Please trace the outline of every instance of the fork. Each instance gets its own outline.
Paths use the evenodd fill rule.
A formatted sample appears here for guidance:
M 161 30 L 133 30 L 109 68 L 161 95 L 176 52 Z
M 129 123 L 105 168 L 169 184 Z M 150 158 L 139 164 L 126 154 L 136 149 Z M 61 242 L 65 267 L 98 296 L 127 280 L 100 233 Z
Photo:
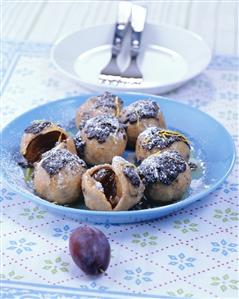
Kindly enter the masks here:
M 99 77 L 98 76 L 99 83 L 104 84 L 117 85 L 120 80 L 121 72 L 118 66 L 117 62 L 117 58 L 122 48 L 122 43 L 126 33 L 130 16 L 131 16 L 131 12 L 132 4 L 129 2 L 123 1 L 119 3 L 118 16 L 118 18 L 117 22 L 115 26 L 115 31 L 113 39 L 113 43 L 110 61 L 108 63 L 101 71 Z
M 121 77 L 120 82 L 127 85 L 137 85 L 142 83 L 143 81 L 143 76 L 138 66 L 137 61 L 138 56 L 140 51 L 141 41 L 141 37 L 144 27 L 146 16 L 146 8 L 143 7 L 138 5 L 133 5 L 132 7 L 131 24 L 131 35 L 130 58 L 130 63 L 128 67 L 126 69 L 121 75 Z

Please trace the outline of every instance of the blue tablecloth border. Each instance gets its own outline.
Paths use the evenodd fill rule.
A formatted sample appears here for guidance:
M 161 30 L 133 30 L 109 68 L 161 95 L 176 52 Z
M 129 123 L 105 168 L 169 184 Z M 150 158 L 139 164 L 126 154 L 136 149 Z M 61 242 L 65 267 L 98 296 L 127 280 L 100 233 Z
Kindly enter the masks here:
M 120 292 L 99 290 L 72 288 L 58 286 L 52 285 L 52 286 L 40 284 L 21 282 L 14 282 L 6 280 L 0 280 L 0 294 L 2 299 L 16 298 L 20 299 L 27 298 L 39 298 L 56 299 L 63 295 L 67 299 L 73 299 L 80 298 L 79 295 L 85 298 L 99 298 L 108 299 L 135 298 L 139 298 L 152 299 L 156 298 L 161 299 L 168 299 L 173 298 L 168 296 L 153 295 L 149 295 L 137 293 Z

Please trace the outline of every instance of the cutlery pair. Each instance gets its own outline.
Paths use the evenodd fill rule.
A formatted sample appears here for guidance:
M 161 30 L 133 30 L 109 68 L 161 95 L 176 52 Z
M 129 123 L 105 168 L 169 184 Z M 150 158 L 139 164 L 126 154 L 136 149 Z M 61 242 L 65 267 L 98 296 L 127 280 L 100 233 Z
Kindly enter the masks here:
M 144 27 L 146 16 L 146 10 L 144 7 L 124 1 L 119 3 L 118 19 L 116 23 L 110 62 L 101 70 L 99 77 L 99 83 L 103 84 L 116 86 L 121 85 L 140 85 L 143 81 L 143 76 L 137 64 L 137 58 L 139 54 L 141 42 L 141 37 Z M 130 54 L 130 63 L 128 67 L 122 73 L 119 67 L 117 61 L 118 56 L 121 51 L 124 38 L 130 24 L 131 31 Z

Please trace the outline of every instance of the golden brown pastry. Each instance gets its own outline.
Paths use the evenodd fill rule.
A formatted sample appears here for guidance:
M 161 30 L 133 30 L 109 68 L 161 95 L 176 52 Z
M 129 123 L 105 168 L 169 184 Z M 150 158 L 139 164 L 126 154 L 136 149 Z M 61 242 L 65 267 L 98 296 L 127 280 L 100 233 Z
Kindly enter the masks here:
M 121 117 L 121 121 L 126 125 L 126 129 L 128 138 L 128 144 L 131 148 L 135 146 L 136 140 L 139 134 L 149 127 L 153 126 L 158 127 L 165 128 L 165 121 L 162 113 L 159 106 L 156 102 L 149 100 L 140 100 L 133 103 L 123 109 Z
M 191 181 L 191 172 L 189 167 L 187 163 L 178 152 L 174 151 L 166 151 L 161 153 L 152 155 L 145 159 L 142 163 L 138 168 L 139 174 L 146 188 L 145 194 L 146 192 L 147 197 L 158 202 L 162 203 L 169 203 L 173 201 L 181 199 L 183 195 L 189 186 Z
M 136 143 L 136 156 L 138 161 L 141 161 L 153 154 L 158 152 L 162 152 L 168 150 L 174 150 L 180 153 L 185 160 L 188 161 L 190 156 L 190 147 L 189 142 L 186 137 L 179 133 L 175 131 L 167 130 L 155 127 L 150 127 L 141 133 L 138 137 Z
M 82 178 L 82 187 L 85 203 L 87 207 L 93 210 L 119 211 L 122 210 L 128 210 L 140 201 L 143 195 L 144 190 L 144 186 L 137 172 L 137 168 L 132 164 L 120 157 L 114 157 L 113 160 L 112 165 L 108 164 L 95 166 L 87 171 Z
M 41 158 L 41 155 L 45 152 L 53 148 L 57 142 L 60 142 L 68 138 L 68 135 L 65 130 L 58 125 L 52 122 L 43 120 L 33 121 L 30 126 L 26 128 L 22 137 L 20 148 L 20 152 L 25 158 L 28 162 L 33 163 Z
M 92 118 L 86 122 L 82 130 L 77 133 L 75 140 L 76 147 L 80 156 L 90 165 L 105 163 L 111 163 L 113 157 L 117 155 L 122 155 L 125 149 L 127 142 L 127 137 L 124 126 L 120 123 L 117 118 L 109 115 L 99 115 L 93 118 Z
M 68 204 L 73 202 L 77 200 L 80 196 L 82 192 L 81 185 L 82 176 L 86 169 L 86 165 L 84 161 L 80 159 L 77 155 L 71 153 L 67 150 L 54 148 L 53 149 L 43 154 L 40 162 L 36 162 L 34 171 L 33 182 L 36 193 L 41 197 L 51 202 L 62 204 Z
M 98 115 L 105 114 L 111 115 L 117 117 L 119 117 L 120 114 L 122 109 L 123 103 L 122 99 L 117 96 L 112 94 L 108 92 L 105 92 L 104 94 L 96 96 L 90 98 L 83 104 L 79 107 L 76 113 L 76 118 L 75 120 L 77 128 L 79 128 L 81 124 L 82 125 L 89 119 Z

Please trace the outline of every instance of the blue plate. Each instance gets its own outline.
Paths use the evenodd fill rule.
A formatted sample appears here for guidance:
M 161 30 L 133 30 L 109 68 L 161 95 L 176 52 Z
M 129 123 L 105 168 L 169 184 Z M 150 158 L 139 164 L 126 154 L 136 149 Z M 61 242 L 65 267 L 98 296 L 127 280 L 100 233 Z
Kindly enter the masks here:
M 52 102 L 33 109 L 16 118 L 3 129 L 0 136 L 3 142 L 2 151 L 2 176 L 11 188 L 21 195 L 44 207 L 54 213 L 59 213 L 69 217 L 84 221 L 99 223 L 129 223 L 157 218 L 176 210 L 182 208 L 195 201 L 205 196 L 217 188 L 217 186 L 223 182 L 231 170 L 235 159 L 235 151 L 234 144 L 230 135 L 222 125 L 208 115 L 196 109 L 175 101 L 160 97 L 141 94 L 126 93 L 118 95 L 124 100 L 125 106 L 139 99 L 146 99 L 150 98 L 158 102 L 165 116 L 166 121 L 169 128 L 174 128 L 183 133 L 192 141 L 193 155 L 200 165 L 199 170 L 193 174 L 193 180 L 190 189 L 182 200 L 168 205 L 142 210 L 115 212 L 94 211 L 86 210 L 80 206 L 76 207 L 66 207 L 53 204 L 35 195 L 31 189 L 25 183 L 22 169 L 17 165 L 16 158 L 19 154 L 19 147 L 22 134 L 31 121 L 38 119 L 45 119 L 61 123 L 63 127 L 73 119 L 77 108 L 90 96 L 84 95 Z M 129 151 L 126 156 L 130 157 Z

